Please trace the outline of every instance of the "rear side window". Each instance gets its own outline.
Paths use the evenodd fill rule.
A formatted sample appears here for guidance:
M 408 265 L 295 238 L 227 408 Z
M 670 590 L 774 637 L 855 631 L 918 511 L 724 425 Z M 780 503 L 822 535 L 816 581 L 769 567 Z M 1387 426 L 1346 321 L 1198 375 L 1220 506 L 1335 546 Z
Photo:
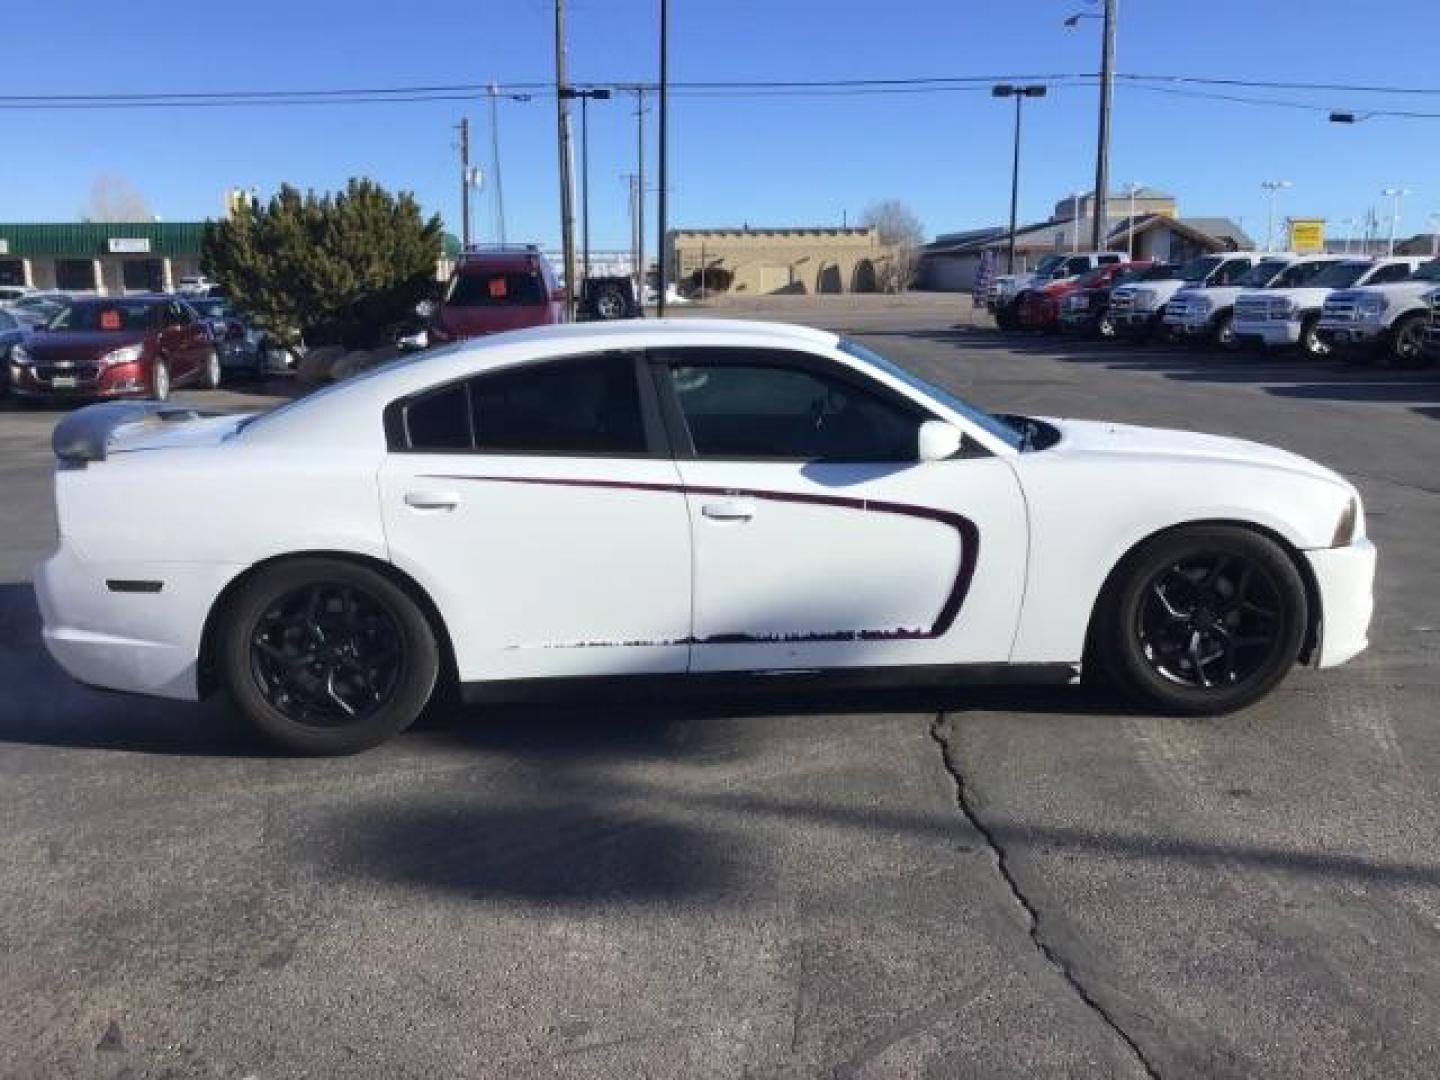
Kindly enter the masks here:
M 406 448 L 415 451 L 571 456 L 644 454 L 648 450 L 633 359 L 617 354 L 555 361 L 477 377 L 439 389 L 409 402 L 403 409 L 403 435 Z
M 1406 264 L 1394 264 L 1378 268 L 1366 284 L 1381 284 L 1398 282 L 1408 280 L 1413 272 L 1411 267 Z
M 452 280 L 445 301 L 448 305 L 465 308 L 536 306 L 546 302 L 546 290 L 539 272 L 531 270 L 487 270 L 473 269 L 457 274 Z

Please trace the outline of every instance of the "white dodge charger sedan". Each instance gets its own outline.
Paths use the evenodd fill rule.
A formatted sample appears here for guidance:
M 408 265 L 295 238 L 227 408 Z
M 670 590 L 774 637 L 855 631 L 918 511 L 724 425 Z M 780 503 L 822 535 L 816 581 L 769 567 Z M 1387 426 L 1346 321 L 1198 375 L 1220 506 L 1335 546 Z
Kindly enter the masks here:
M 803 327 L 699 319 L 557 326 L 505 334 L 404 359 L 258 416 L 208 416 L 157 403 L 99 404 L 67 416 L 54 432 L 60 546 L 35 572 L 47 648 L 76 679 L 95 686 L 191 700 L 221 689 L 270 737 L 293 752 L 338 753 L 368 748 L 406 728 L 440 688 L 456 684 L 466 701 L 624 679 L 1067 681 L 1097 671 L 1147 709 L 1196 715 L 1234 710 L 1270 691 L 1297 662 L 1336 666 L 1366 647 L 1376 557 L 1356 490 L 1331 470 L 1283 450 L 1238 440 L 1096 422 L 988 415 L 849 340 Z

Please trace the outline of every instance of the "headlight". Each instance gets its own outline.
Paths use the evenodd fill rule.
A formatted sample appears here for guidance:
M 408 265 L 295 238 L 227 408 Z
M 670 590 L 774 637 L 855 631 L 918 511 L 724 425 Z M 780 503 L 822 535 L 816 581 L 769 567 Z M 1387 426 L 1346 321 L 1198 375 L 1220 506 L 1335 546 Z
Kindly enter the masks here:
M 1367 296 L 1360 299 L 1356 309 L 1359 316 L 1363 318 L 1378 318 L 1389 306 L 1388 298 L 1381 296 Z
M 141 358 L 143 351 L 143 345 L 135 344 L 117 349 L 105 354 L 99 358 L 98 362 L 103 366 L 126 364 L 136 362 Z
M 1361 509 L 1358 497 L 1352 496 L 1343 510 L 1332 539 L 1332 547 L 1339 547 L 1351 545 L 1362 533 L 1363 525 Z
M 28 366 L 33 362 L 33 358 L 23 344 L 15 344 L 10 351 L 10 358 L 13 363 L 19 366 Z

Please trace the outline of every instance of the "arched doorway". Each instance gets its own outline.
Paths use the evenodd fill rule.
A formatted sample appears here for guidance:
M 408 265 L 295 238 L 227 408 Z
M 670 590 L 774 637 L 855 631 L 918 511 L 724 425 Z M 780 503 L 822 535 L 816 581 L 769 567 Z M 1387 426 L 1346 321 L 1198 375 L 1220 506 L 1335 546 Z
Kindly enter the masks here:
M 852 277 L 852 291 L 858 293 L 872 293 L 878 291 L 876 271 L 873 262 L 867 258 L 857 262 Z
M 836 262 L 827 262 L 822 264 L 817 277 L 816 292 L 822 294 L 843 292 L 843 281 L 840 269 Z

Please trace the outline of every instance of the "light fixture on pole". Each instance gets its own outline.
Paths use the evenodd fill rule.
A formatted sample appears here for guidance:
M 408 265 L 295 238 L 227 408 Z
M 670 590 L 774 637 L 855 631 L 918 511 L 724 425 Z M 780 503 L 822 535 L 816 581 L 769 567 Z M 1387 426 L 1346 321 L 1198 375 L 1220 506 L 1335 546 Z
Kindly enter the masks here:
M 1072 205 L 1071 234 L 1072 241 L 1071 248 L 1072 253 L 1078 253 L 1080 241 L 1079 235 L 1080 225 L 1080 200 L 1086 197 L 1087 193 L 1083 191 L 1076 191 L 1071 193 L 1070 198 Z
M 1266 251 L 1274 251 L 1274 226 L 1277 194 L 1282 190 L 1293 187 L 1293 182 L 1286 180 L 1263 180 L 1261 186 L 1268 194 L 1267 228 L 1266 235 Z
M 1393 199 L 1393 210 L 1390 221 L 1388 248 L 1388 254 L 1393 257 L 1395 250 L 1396 234 L 1401 213 L 1401 203 L 1406 196 L 1414 193 L 1410 189 L 1398 188 L 1384 188 L 1381 195 Z
M 1067 28 L 1076 29 L 1083 19 L 1099 19 L 1103 21 L 1100 87 L 1100 106 L 1097 142 L 1094 216 L 1092 227 L 1092 249 L 1101 250 L 1108 217 L 1109 152 L 1118 10 L 1118 0 L 1103 0 L 1103 14 L 1080 13 L 1069 16 L 1064 24 Z
M 992 87 L 992 96 L 998 98 L 1015 98 L 1015 111 L 1010 216 L 1007 259 L 1007 274 L 1015 273 L 1016 237 L 1018 204 L 1018 186 L 1022 123 L 1022 102 L 1027 97 L 1038 98 L 1046 95 L 1047 87 L 1043 85 L 1029 85 L 997 84 Z
M 588 137 L 588 100 L 610 100 L 612 92 L 609 88 L 599 87 L 584 89 L 573 86 L 561 87 L 560 96 L 572 100 L 577 99 L 581 101 L 582 120 L 581 175 L 582 257 L 583 277 L 587 282 L 590 275 L 590 250 L 588 205 L 589 199 Z

